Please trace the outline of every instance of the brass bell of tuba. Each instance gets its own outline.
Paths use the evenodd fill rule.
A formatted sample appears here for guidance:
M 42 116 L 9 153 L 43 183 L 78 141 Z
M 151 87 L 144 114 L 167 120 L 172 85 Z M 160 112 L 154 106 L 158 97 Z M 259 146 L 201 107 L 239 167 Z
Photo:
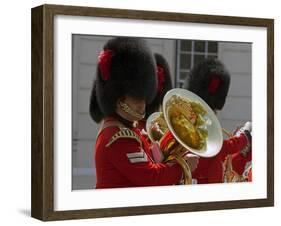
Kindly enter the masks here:
M 149 138 L 153 141 L 158 141 L 164 158 L 164 162 L 176 161 L 182 167 L 184 176 L 184 184 L 192 184 L 192 176 L 189 167 L 184 158 L 187 153 L 191 153 L 206 158 L 215 156 L 221 149 L 223 141 L 222 128 L 213 110 L 197 95 L 185 89 L 175 88 L 166 93 L 162 103 L 163 112 L 158 112 L 154 113 L 147 118 L 146 128 Z

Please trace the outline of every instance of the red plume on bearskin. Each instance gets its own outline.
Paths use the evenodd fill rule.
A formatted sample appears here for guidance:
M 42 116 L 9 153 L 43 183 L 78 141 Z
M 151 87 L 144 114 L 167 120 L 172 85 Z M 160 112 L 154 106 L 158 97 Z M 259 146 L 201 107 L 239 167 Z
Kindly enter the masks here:
M 111 61 L 112 55 L 112 51 L 110 50 L 103 50 L 105 51 L 101 51 L 98 57 L 98 66 L 101 72 L 101 75 L 104 81 L 107 81 L 109 79 L 110 73 Z
M 211 77 L 208 87 L 208 92 L 212 95 L 214 95 L 217 91 L 220 85 L 221 81 L 218 75 L 215 75 L 211 76 Z
M 190 73 L 187 77 L 185 84 L 183 88 L 184 88 L 196 94 L 202 98 L 212 109 L 216 110 L 220 110 L 223 108 L 228 92 L 230 84 L 230 75 L 228 71 L 222 62 L 217 59 L 205 59 L 197 64 L 192 68 Z
M 161 92 L 163 88 L 165 80 L 165 73 L 163 67 L 157 65 L 157 78 L 158 82 L 157 89 L 157 93 Z

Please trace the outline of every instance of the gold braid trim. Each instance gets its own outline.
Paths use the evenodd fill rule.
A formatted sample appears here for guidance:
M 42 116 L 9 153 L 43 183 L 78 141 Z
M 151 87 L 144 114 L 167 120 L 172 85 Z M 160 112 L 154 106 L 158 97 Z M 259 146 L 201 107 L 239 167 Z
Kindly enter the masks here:
M 131 130 L 127 128 L 121 128 L 120 131 L 119 131 L 113 135 L 109 142 L 106 145 L 106 147 L 108 147 L 117 140 L 121 138 L 126 138 L 135 139 L 136 141 L 140 143 L 140 145 L 142 144 L 140 138 Z
M 144 118 L 145 114 L 140 114 L 135 111 L 125 103 L 121 101 L 119 101 L 119 104 L 121 108 L 123 111 L 131 116 L 133 116 L 135 119 L 136 120 L 138 121 Z

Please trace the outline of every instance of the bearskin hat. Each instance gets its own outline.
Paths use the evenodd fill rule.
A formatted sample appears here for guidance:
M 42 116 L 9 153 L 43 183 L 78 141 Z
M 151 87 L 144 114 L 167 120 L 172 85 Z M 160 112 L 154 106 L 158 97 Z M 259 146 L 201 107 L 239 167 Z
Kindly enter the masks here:
M 225 67 L 222 62 L 217 59 L 205 59 L 194 66 L 189 75 L 183 88 L 184 88 L 196 94 L 202 98 L 213 110 L 220 110 L 223 108 L 228 92 L 230 84 L 230 75 Z
M 119 37 L 111 39 L 104 45 L 103 50 L 99 55 L 95 81 L 93 86 L 90 103 L 90 114 L 94 121 L 100 122 L 103 117 L 113 115 L 116 109 L 116 104 L 118 99 L 126 95 L 145 100 L 147 104 L 153 100 L 156 94 L 157 83 L 156 74 L 156 66 L 154 58 L 149 48 L 144 40 L 139 38 Z
M 93 84 L 93 86 L 90 98 L 90 115 L 93 120 L 97 122 L 100 122 L 103 118 L 104 117 L 102 112 L 101 111 L 97 101 L 96 90 L 96 79 Z
M 172 84 L 170 70 L 168 63 L 164 57 L 160 54 L 156 53 L 154 55 L 156 61 L 157 69 L 157 79 L 158 83 L 157 88 L 157 93 L 154 99 L 151 104 L 148 104 L 146 108 L 146 118 L 147 118 L 153 113 L 159 111 L 159 108 L 161 105 L 166 92 L 172 89 Z

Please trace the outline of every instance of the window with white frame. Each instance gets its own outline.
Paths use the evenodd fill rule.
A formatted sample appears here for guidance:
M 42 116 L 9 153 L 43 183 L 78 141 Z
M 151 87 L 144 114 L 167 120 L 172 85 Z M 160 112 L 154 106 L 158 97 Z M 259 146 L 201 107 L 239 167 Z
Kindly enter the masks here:
M 195 65 L 199 62 L 206 58 L 217 58 L 218 56 L 218 43 L 214 41 L 210 41 L 190 40 L 180 40 L 176 41 L 176 53 L 177 51 L 176 67 L 177 67 L 175 79 L 175 87 L 182 87 L 188 74 L 193 67 Z

